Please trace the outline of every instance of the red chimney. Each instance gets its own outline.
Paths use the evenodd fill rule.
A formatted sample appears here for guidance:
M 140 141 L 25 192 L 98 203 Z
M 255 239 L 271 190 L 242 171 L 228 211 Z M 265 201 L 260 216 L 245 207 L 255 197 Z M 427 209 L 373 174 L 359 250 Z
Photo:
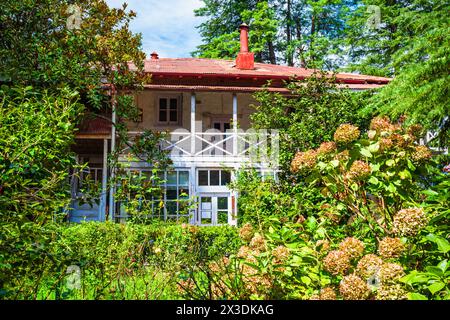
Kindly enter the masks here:
M 153 52 L 149 55 L 151 56 L 151 60 L 155 60 L 159 59 L 159 57 L 158 53 L 154 52 Z
M 254 54 L 248 51 L 248 36 L 249 26 L 244 23 L 239 27 L 240 31 L 240 51 L 238 54 L 236 61 L 236 68 L 246 70 L 250 70 L 254 69 Z

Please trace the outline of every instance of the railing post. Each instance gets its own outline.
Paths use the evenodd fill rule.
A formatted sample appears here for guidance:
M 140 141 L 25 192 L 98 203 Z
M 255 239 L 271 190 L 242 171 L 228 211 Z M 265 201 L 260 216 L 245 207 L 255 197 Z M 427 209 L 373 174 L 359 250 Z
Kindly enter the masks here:
M 191 96 L 191 156 L 194 156 L 195 154 L 196 149 L 195 148 L 195 130 L 196 132 L 195 123 L 196 103 L 196 97 L 195 93 L 192 93 Z
M 237 101 L 237 97 L 236 93 L 233 93 L 233 115 L 232 119 L 233 123 L 233 156 L 237 156 L 238 155 L 238 151 L 237 149 L 238 143 L 237 136 L 238 132 L 237 113 L 238 104 Z
M 111 91 L 111 100 L 112 114 L 111 137 L 111 154 L 114 154 L 115 150 L 116 134 L 116 93 L 114 86 L 112 86 Z M 112 183 L 114 180 L 115 176 L 114 167 L 111 167 L 110 177 L 111 185 L 110 183 L 109 214 L 109 219 L 110 221 L 114 221 L 115 206 L 114 195 L 115 191 L 115 187 Z
M 102 189 L 101 200 L 100 211 L 99 220 L 101 221 L 105 221 L 106 210 L 107 192 L 107 164 L 108 144 L 108 140 L 104 138 L 103 151 L 103 156 L 102 177 Z

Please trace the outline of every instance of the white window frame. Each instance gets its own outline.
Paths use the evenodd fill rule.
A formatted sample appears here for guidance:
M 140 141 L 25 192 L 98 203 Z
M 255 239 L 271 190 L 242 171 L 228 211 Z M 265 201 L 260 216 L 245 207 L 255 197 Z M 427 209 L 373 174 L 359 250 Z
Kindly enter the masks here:
M 177 126 L 182 124 L 182 99 L 180 95 L 176 94 L 161 94 L 156 96 L 155 106 L 156 114 L 156 125 L 163 126 Z M 177 110 L 176 108 L 177 116 L 177 120 L 175 121 L 170 121 L 170 100 L 174 98 L 177 102 Z M 160 100 L 162 99 L 166 99 L 167 103 L 166 116 L 167 121 L 160 121 Z

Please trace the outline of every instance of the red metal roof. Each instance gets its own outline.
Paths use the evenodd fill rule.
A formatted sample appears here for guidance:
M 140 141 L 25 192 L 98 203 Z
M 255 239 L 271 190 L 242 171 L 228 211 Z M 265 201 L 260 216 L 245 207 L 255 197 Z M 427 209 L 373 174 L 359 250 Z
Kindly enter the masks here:
M 225 86 L 203 85 L 188 85 L 152 84 L 148 84 L 144 86 L 147 89 L 159 90 L 164 91 L 195 91 L 199 92 L 206 91 L 214 91 L 237 92 L 246 92 L 250 93 L 258 91 L 266 90 L 270 92 L 289 93 L 291 92 L 286 88 L 280 87 L 267 87 L 245 86 Z M 355 90 L 360 90 L 376 88 L 380 87 L 383 85 L 375 84 L 342 84 L 337 87 L 343 87 Z
M 202 58 L 161 58 L 145 60 L 144 65 L 144 71 L 150 73 L 156 76 L 177 76 L 181 77 L 185 76 L 190 77 L 196 76 L 198 77 L 243 78 L 250 79 L 248 78 L 279 79 L 288 79 L 294 77 L 300 79 L 308 77 L 318 70 L 260 63 L 255 63 L 255 69 L 251 70 L 243 70 L 236 68 L 234 60 L 201 59 Z M 388 78 L 348 73 L 339 73 L 335 75 L 339 82 L 348 83 L 365 83 L 386 84 L 392 79 Z
M 92 135 L 105 136 L 109 136 L 111 133 L 111 121 L 103 118 L 98 117 L 96 118 L 86 118 L 82 121 L 78 127 L 79 131 L 77 133 L 77 137 L 87 136 Z

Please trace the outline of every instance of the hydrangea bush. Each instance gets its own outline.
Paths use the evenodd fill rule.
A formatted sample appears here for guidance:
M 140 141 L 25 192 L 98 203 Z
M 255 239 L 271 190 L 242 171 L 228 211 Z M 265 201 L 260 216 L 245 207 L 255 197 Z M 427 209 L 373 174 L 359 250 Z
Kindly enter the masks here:
M 343 124 L 336 129 L 333 141 L 324 142 L 317 148 L 297 152 L 291 163 L 291 181 L 283 186 L 262 188 L 263 184 L 246 179 L 245 184 L 236 186 L 242 191 L 254 189 L 252 201 L 245 198 L 241 206 L 244 221 L 252 222 L 242 226 L 240 233 L 243 245 L 230 265 L 247 265 L 253 272 L 246 269 L 239 275 L 238 280 L 252 282 L 253 288 L 242 286 L 241 295 L 229 295 L 225 297 L 324 299 L 371 299 L 386 300 L 409 299 L 450 299 L 449 226 L 449 178 L 441 173 L 432 151 L 418 142 L 423 130 L 417 125 L 407 127 L 383 117 L 376 117 L 371 121 L 369 130 L 364 134 L 353 124 Z M 292 199 L 290 204 L 280 200 L 286 197 Z M 263 277 L 257 282 L 255 276 Z M 259 200 L 263 207 L 256 206 Z M 272 210 L 273 216 L 266 216 Z M 264 212 L 264 219 L 259 218 Z

